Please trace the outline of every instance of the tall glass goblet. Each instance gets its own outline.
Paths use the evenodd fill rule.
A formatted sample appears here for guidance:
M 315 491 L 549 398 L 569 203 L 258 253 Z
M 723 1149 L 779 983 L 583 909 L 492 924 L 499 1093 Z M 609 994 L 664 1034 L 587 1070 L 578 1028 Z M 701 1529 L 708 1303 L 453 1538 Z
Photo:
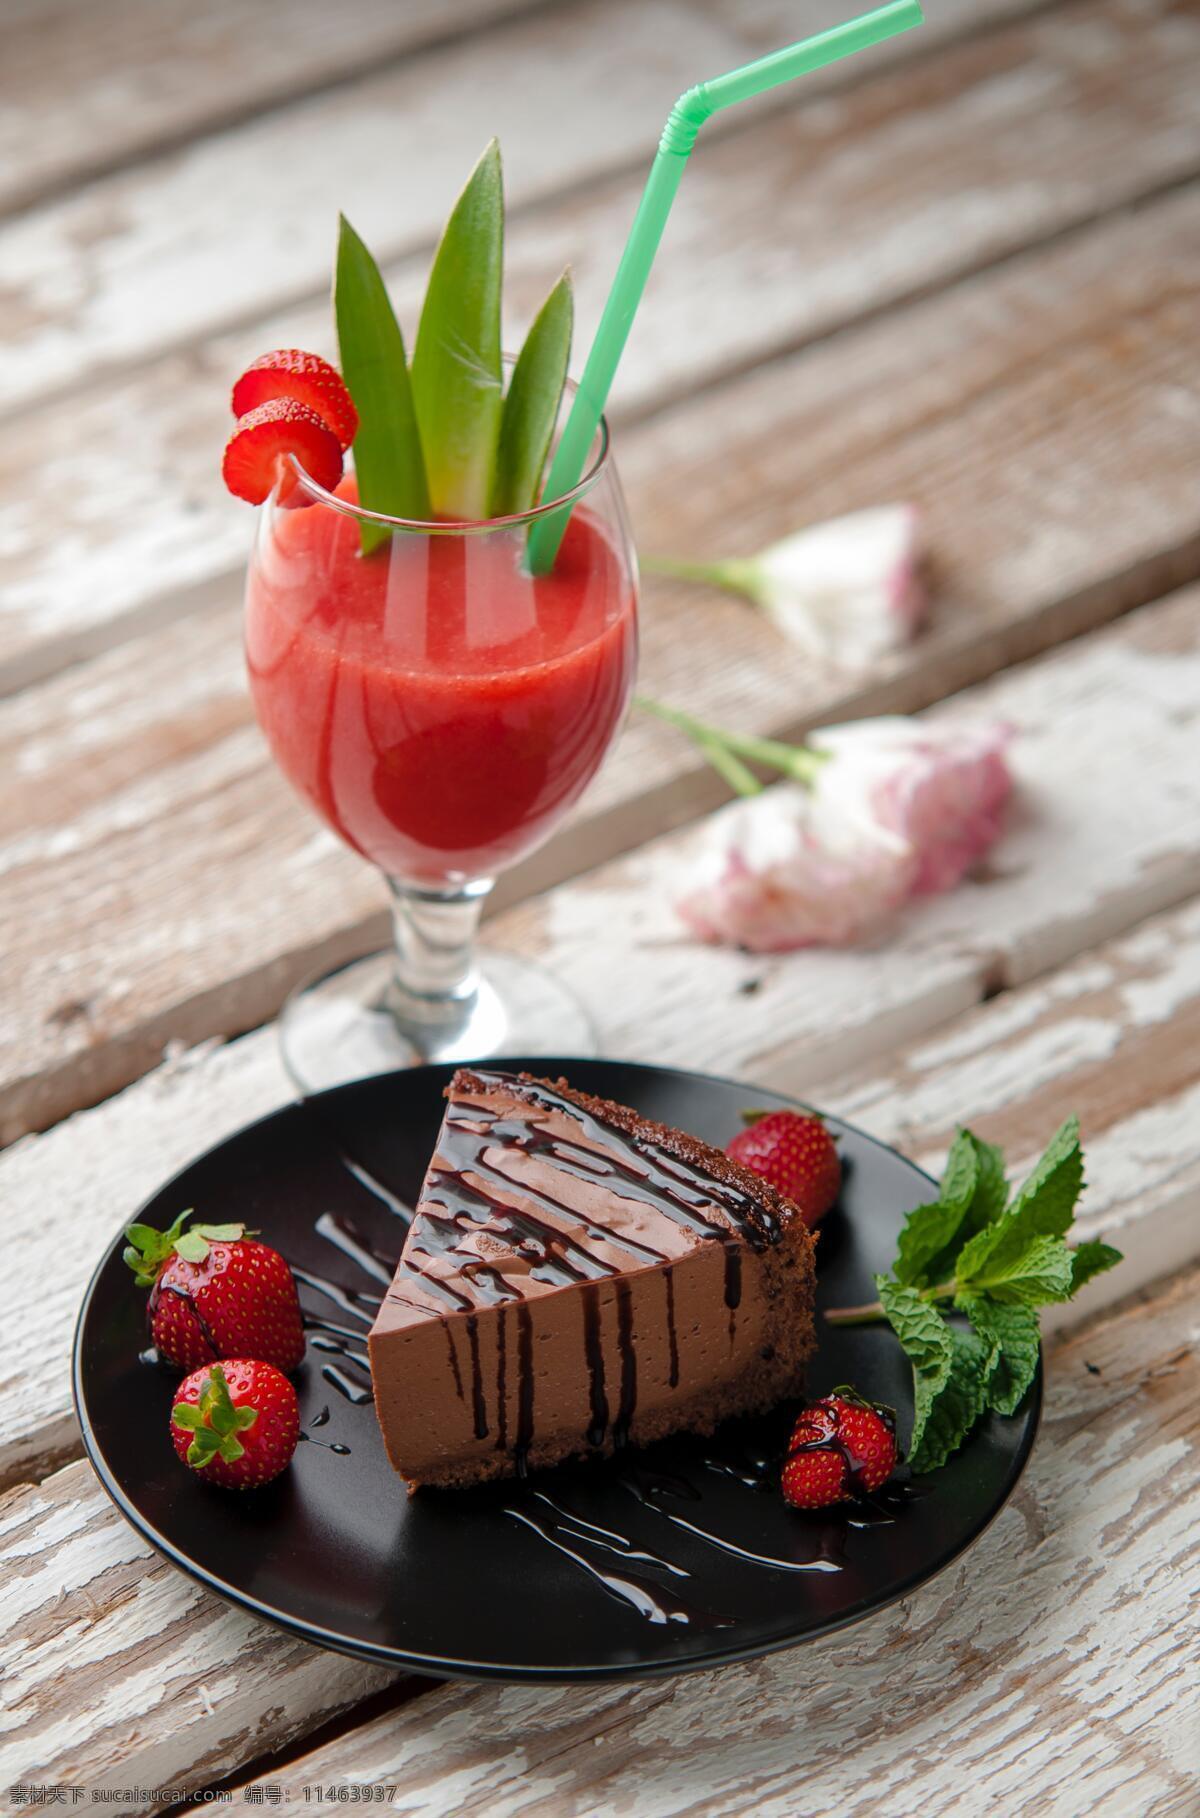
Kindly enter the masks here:
M 567 988 L 542 968 L 508 955 L 475 953 L 481 911 L 498 873 L 530 854 L 554 832 L 592 779 L 613 741 L 631 696 L 636 660 L 637 560 L 603 424 L 588 469 L 574 491 L 517 516 L 469 523 L 391 519 L 359 509 L 353 473 L 330 494 L 294 465 L 298 481 L 285 510 L 273 494 L 260 511 L 247 585 L 245 632 L 247 665 L 255 712 L 279 766 L 298 793 L 343 841 L 384 873 L 392 896 L 395 946 L 298 989 L 286 1004 L 281 1024 L 285 1062 L 305 1091 L 419 1061 L 482 1059 L 501 1052 L 589 1052 L 596 1043 L 588 1017 Z M 530 525 L 569 501 L 574 507 L 554 570 L 535 579 L 523 562 Z

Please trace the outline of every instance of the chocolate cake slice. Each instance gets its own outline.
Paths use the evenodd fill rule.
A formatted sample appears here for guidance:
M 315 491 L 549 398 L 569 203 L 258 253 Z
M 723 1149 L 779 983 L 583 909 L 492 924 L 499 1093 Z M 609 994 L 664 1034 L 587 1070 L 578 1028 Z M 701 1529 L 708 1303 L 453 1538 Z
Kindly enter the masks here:
M 706 1433 L 731 1414 L 760 1411 L 801 1389 L 804 1363 L 813 1347 L 814 1244 L 797 1208 L 760 1177 L 681 1131 L 646 1120 L 627 1107 L 525 1075 L 459 1069 L 447 1090 L 448 1107 L 400 1262 L 370 1334 L 369 1347 L 377 1410 L 389 1459 L 409 1485 L 461 1486 L 685 1430 Z

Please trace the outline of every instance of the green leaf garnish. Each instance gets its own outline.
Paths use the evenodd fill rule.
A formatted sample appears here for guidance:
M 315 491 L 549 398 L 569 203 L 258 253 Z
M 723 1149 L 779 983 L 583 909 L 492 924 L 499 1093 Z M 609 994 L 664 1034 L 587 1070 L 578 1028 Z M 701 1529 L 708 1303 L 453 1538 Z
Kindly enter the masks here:
M 144 1224 L 134 1223 L 127 1227 L 125 1235 L 129 1241 L 122 1253 L 124 1262 L 133 1270 L 138 1287 L 152 1287 L 163 1265 L 174 1255 L 193 1263 L 203 1262 L 207 1258 L 211 1241 L 235 1241 L 246 1235 L 246 1227 L 240 1223 L 194 1225 L 187 1232 L 183 1231 L 184 1222 L 193 1215 L 189 1208 L 180 1214 L 165 1232 Z
M 353 446 L 359 503 L 366 509 L 401 518 L 427 520 L 430 515 L 429 491 L 403 337 L 375 259 L 347 220 L 341 215 L 334 286 L 334 307 L 342 374 L 354 400 L 360 422 Z M 364 522 L 360 530 L 364 556 L 389 539 L 388 528 Z
M 502 409 L 501 320 L 504 208 L 499 146 L 495 139 L 489 143 L 454 206 L 434 258 L 417 334 L 412 365 L 412 389 L 433 510 L 441 517 L 481 521 L 488 513 Z
M 234 1407 L 223 1368 L 216 1363 L 203 1384 L 197 1405 L 179 1402 L 172 1408 L 172 1422 L 182 1430 L 192 1432 L 194 1436 L 186 1454 L 186 1462 L 196 1468 L 202 1468 L 217 1457 L 231 1463 L 242 1457 L 245 1450 L 236 1435 L 251 1428 L 258 1419 L 258 1410 L 249 1406 Z
M 1094 1276 L 1110 1269 L 1123 1260 L 1121 1252 L 1099 1240 L 1091 1240 L 1074 1247 L 1070 1252 L 1072 1263 L 1072 1294 Z
M 882 1306 L 889 1322 L 899 1337 L 916 1370 L 936 1392 L 944 1385 L 952 1365 L 951 1330 L 935 1306 L 913 1288 L 900 1285 L 880 1275 L 876 1280 Z
M 936 1388 L 922 1372 L 915 1375 L 915 1421 L 910 1443 L 910 1462 L 915 1472 L 925 1472 L 939 1468 L 961 1445 L 986 1407 L 988 1382 L 997 1358 L 997 1346 L 983 1342 L 975 1332 L 951 1329 L 952 1363 L 944 1383 Z
M 1087 1280 L 1121 1261 L 1120 1252 L 1094 1239 L 1072 1248 L 1067 1241 L 1085 1179 L 1077 1119 L 1071 1118 L 1058 1130 L 1030 1176 L 1010 1200 L 1002 1152 L 965 1129 L 957 1132 L 936 1201 L 915 1208 L 904 1222 L 891 1275 L 875 1277 L 879 1301 L 866 1307 L 835 1310 L 826 1315 L 833 1323 L 866 1323 L 880 1318 L 890 1323 L 913 1367 L 915 1415 L 909 1450 L 914 1471 L 935 1470 L 958 1449 L 986 1409 L 1003 1416 L 1014 1414 L 1037 1374 L 1040 1306 L 1070 1299 Z M 949 1321 L 965 1315 L 970 1327 Z
M 962 1296 L 957 1303 L 985 1344 L 998 1349 L 998 1358 L 988 1383 L 988 1407 L 1005 1416 L 1013 1414 L 1036 1375 L 1040 1341 L 1038 1312 L 1033 1306 L 1000 1303 L 983 1296 Z
M 570 274 L 565 271 L 551 290 L 530 329 L 511 377 L 503 406 L 490 510 L 492 516 L 504 516 L 529 510 L 538 498 L 543 470 L 558 413 L 568 367 L 573 327 L 574 305 Z

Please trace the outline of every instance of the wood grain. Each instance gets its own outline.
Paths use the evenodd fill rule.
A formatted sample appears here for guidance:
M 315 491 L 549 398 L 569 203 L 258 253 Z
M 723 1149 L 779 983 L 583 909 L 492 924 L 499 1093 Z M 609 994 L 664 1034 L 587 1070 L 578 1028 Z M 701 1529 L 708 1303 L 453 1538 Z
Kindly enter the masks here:
M 716 720 L 792 735 L 821 720 L 921 703 L 1155 592 L 1199 558 L 1193 483 L 1200 413 L 1186 285 L 1200 281 L 1200 245 L 1185 238 L 1195 200 L 1189 192 L 750 375 L 630 432 L 624 462 L 646 540 L 668 548 L 752 547 L 796 522 L 896 496 L 914 498 L 926 514 L 937 595 L 930 631 L 866 675 L 833 670 L 791 650 L 739 603 L 684 590 L 654 593 L 644 614 L 643 687 Z M 232 624 L 197 617 L 27 694 L 0 716 L 0 749 L 18 750 L 23 820 L 0 850 L 0 917 L 15 929 L 0 980 L 20 983 L 21 1027 L 9 1024 L 0 1061 L 3 1128 L 10 1136 L 113 1090 L 152 1063 L 165 1040 L 236 1032 L 270 1016 L 298 975 L 367 947 L 382 931 L 379 881 L 290 803 L 244 716 Z M 504 884 L 511 900 L 627 847 L 716 799 L 716 785 L 672 733 L 636 721 L 570 829 Z
M 448 36 L 475 32 L 490 21 L 530 9 L 535 0 L 479 0 L 350 0 L 335 8 L 320 0 L 274 0 L 270 7 L 247 6 L 240 0 L 208 0 L 199 8 L 185 0 L 107 0 L 102 8 L 81 0 L 8 0 L 0 24 L 0 62 L 6 77 L 6 104 L 0 117 L 0 210 L 26 206 L 71 183 L 93 180 L 136 158 L 236 122 L 255 112 L 374 69 Z
M 395 1784 L 391 1808 L 409 1818 L 442 1816 L 450 1800 L 458 1818 L 580 1818 L 597 1811 L 648 1818 L 727 1818 L 751 1810 L 765 1818 L 793 1818 L 798 1811 L 862 1818 L 882 1810 L 921 1811 L 937 1817 L 1122 1818 L 1189 1811 L 1200 1765 L 1200 1633 L 1182 1617 L 1200 1556 L 1189 1500 L 1200 1483 L 1200 1278 L 1191 1272 L 1162 1294 L 1075 1337 L 1052 1354 L 1041 1439 L 1019 1491 L 981 1541 L 934 1582 L 843 1636 L 741 1667 L 638 1688 L 440 1687 L 409 1707 L 288 1764 L 290 1786 Z M 232 1808 L 241 1813 L 255 1803 L 243 1792 Z
M 9 81 L 0 129 L 0 208 L 25 207 L 51 193 L 222 128 L 273 107 L 295 101 L 456 36 L 478 38 L 485 27 L 525 11 L 545 10 L 548 0 L 346 0 L 335 9 L 320 0 L 277 0 L 269 7 L 246 6 L 241 0 L 207 0 L 201 9 L 182 0 L 107 0 L 102 11 L 87 0 L 8 0 L 0 24 L 0 62 Z M 789 0 L 785 8 L 762 4 L 762 0 L 712 0 L 698 8 L 735 31 L 754 50 L 769 50 L 838 21 L 845 13 L 838 0 Z M 934 44 L 1029 10 L 1040 0 L 943 0 L 919 37 L 882 46 L 871 61 L 907 60 Z M 822 87 L 846 80 L 846 71 L 817 74 Z
M 837 99 L 783 112 L 705 145 L 681 192 L 661 259 L 617 383 L 616 417 L 625 424 L 736 371 L 1133 201 L 1200 167 L 1187 33 L 1200 44 L 1200 19 L 1183 19 L 1162 0 L 1131 14 L 1126 0 L 1092 0 L 1088 5 L 1052 13 L 857 85 Z M 7 607 L 0 625 L 0 684 L 30 680 L 154 621 L 174 621 L 186 607 L 234 600 L 248 536 L 247 513 L 218 486 L 215 455 L 228 431 L 228 378 L 266 345 L 309 345 L 333 352 L 325 298 L 202 341 L 0 426 L 0 570 Z M 579 307 L 578 348 L 586 347 L 632 214 L 642 173 L 638 169 L 517 213 L 510 223 L 507 258 L 512 340 L 564 264 L 573 264 Z M 424 251 L 392 267 L 390 278 L 404 319 L 414 321 L 427 270 Z M 1122 78 L 1084 51 L 1097 34 L 1112 47 Z
M 703 10 L 679 0 L 537 7 L 487 31 L 469 30 L 471 19 L 501 3 L 477 0 L 456 18 L 422 0 L 382 18 L 379 0 L 355 0 L 366 8 L 365 56 L 344 18 L 325 13 L 322 35 L 342 44 L 328 74 L 368 73 L 256 118 L 255 89 L 287 91 L 323 54 L 310 22 L 308 41 L 279 50 L 287 25 L 251 27 L 225 118 L 245 116 L 245 124 L 74 189 L 0 228 L 0 333 L 22 353 L 0 373 L 0 409 L 40 397 L 106 365 L 121 364 L 327 285 L 331 224 L 344 208 L 377 250 L 389 256 L 432 238 L 483 140 L 496 133 L 504 146 L 510 199 L 519 203 L 632 162 L 644 170 L 671 102 L 682 88 L 743 61 L 755 46 L 741 29 L 737 5 Z M 28 115 L 17 107 L 10 131 L 18 192 L 67 167 L 88 130 L 90 110 L 123 117 L 116 157 L 160 132 L 181 86 L 172 144 L 184 140 L 216 102 L 211 68 L 232 61 L 230 0 L 190 26 L 196 58 L 169 24 L 180 4 L 170 0 L 164 35 L 142 33 L 147 61 L 183 64 L 182 82 L 153 67 L 144 73 L 150 102 L 137 99 L 139 54 L 113 68 L 107 59 L 138 31 L 127 17 L 147 7 L 122 0 L 103 74 L 86 85 L 82 107 L 61 106 L 63 76 L 52 54 L 28 85 L 39 134 L 22 132 Z M 935 28 L 890 43 L 806 81 L 806 96 L 842 89 L 892 61 L 904 64 L 1012 14 L 1011 0 L 942 0 Z M 781 42 L 845 16 L 834 0 L 797 0 Z M 375 68 L 371 40 L 386 30 L 397 44 L 445 37 L 423 55 Z M 21 69 L 38 58 L 37 37 L 18 13 L 16 57 Z M 54 35 L 84 60 L 99 27 L 75 35 L 69 16 Z M 745 120 L 746 108 L 710 123 L 707 140 Z M 751 113 L 790 106 L 794 97 L 776 94 L 749 105 Z M 273 47 L 254 74 L 254 50 L 270 34 Z M 46 89 L 61 103 L 44 126 Z M 41 155 L 26 149 L 45 129 L 48 145 Z M 289 0 L 289 8 L 316 15 L 310 0 Z M 241 12 L 231 26 L 235 46 L 245 30 Z M 396 181 L 396 174 L 420 170 L 419 182 Z
M 1184 1612 L 1200 1553 L 1188 1501 L 1199 1482 L 1200 1278 L 1191 1272 L 1161 1296 L 1078 1335 L 1051 1355 L 1042 1436 L 1018 1493 L 978 1545 L 931 1584 L 844 1636 L 739 1667 L 643 1687 L 442 1687 L 384 1722 L 370 1723 L 286 1767 L 291 1786 L 396 1783 L 391 1810 L 406 1814 L 540 1814 L 540 1818 L 580 1818 L 597 1811 L 648 1818 L 712 1818 L 750 1811 L 772 1818 L 830 1811 L 856 1818 L 883 1810 L 975 1818 L 1001 1811 L 1016 1818 L 1120 1818 L 1187 1811 L 1200 1763 L 1200 1637 Z
M 573 983 L 599 1017 L 605 1053 L 741 1076 L 840 1109 L 936 1168 L 956 1118 L 973 1117 L 1010 1147 L 1016 1165 L 1030 1160 L 1068 1109 L 1080 1109 L 1096 1157 L 1088 1219 L 1107 1230 L 1124 1229 L 1126 1201 L 1152 1214 L 1153 1237 L 1137 1236 L 1136 1280 L 1148 1279 L 1198 1252 L 1200 921 L 1194 907 L 1061 975 L 1052 970 L 1167 904 L 1186 901 L 1200 879 L 1200 781 L 1181 782 L 1195 737 L 1200 621 L 1194 594 L 1149 610 L 938 712 L 995 711 L 1015 723 L 1022 796 L 1010 830 L 980 881 L 913 910 L 879 950 L 762 958 L 696 947 L 683 940 L 668 903 L 694 830 L 662 840 L 500 919 L 494 932 L 504 945 L 539 958 Z M 0 1484 L 72 1453 L 66 1357 L 75 1306 L 100 1250 L 148 1192 L 196 1152 L 287 1096 L 271 1030 L 174 1062 L 122 1095 L 0 1155 L 0 1202 L 6 1206 L 7 1267 L 0 1279 L 0 1332 L 22 1321 L 29 1346 L 0 1356 Z M 50 1285 L 44 1281 L 45 1207 L 76 1234 Z M 928 1036 L 1000 989 L 972 1023 Z M 1124 730 L 1120 747 L 1106 733 L 1118 702 Z
M 940 1578 L 858 1629 L 809 1649 L 664 1685 L 588 1688 L 442 1687 L 267 1776 L 289 1787 L 375 1781 L 398 1785 L 391 1809 L 416 1814 L 523 1812 L 563 1818 L 602 1809 L 642 1815 L 796 1811 L 796 1711 L 804 1711 L 806 1809 L 865 1814 L 912 1797 L 935 1814 L 1033 1813 L 1166 1813 L 1195 1776 L 1195 1631 L 1177 1622 L 1197 1555 L 1188 1497 L 1196 1481 L 1198 1284 L 1196 1274 L 1080 1335 L 1051 1355 L 1042 1439 L 1019 1492 L 980 1544 Z M 112 1786 L 196 1785 L 284 1742 L 381 1682 L 383 1675 L 253 1625 L 145 1553 L 81 1465 L 0 1501 L 0 1561 L 6 1570 L 6 1695 L 13 1728 L 0 1748 L 1 1778 Z M 987 1803 L 964 1804 L 960 1763 L 974 1750 L 987 1754 Z M 1039 1745 L 1050 1750 L 1031 1783 L 1029 1759 Z M 243 1792 L 233 1810 L 260 1804 Z
M 226 1775 L 230 1767 L 311 1728 L 314 1721 L 375 1691 L 395 1676 L 377 1667 L 332 1657 L 229 1608 L 154 1555 L 114 1511 L 87 1465 L 81 1462 L 37 1487 L 0 1497 L 0 1565 L 4 1578 L 4 1716 L 0 1724 L 0 1785 L 29 1782 L 76 1784 L 100 1792 L 132 1786 L 199 1788 Z M 125 1812 L 162 1808 L 136 1797 L 105 1808 Z
M 741 60 L 737 35 L 670 0 L 640 6 L 629 0 L 582 0 L 477 36 L 471 34 L 153 161 L 99 180 L 0 225 L 0 267 L 5 273 L 0 330 L 10 355 L 0 370 L 0 409 L 12 409 L 72 385 L 104 368 L 141 363 L 161 351 L 327 287 L 337 214 L 344 211 L 381 258 L 431 244 L 481 147 L 494 133 L 504 146 L 507 193 L 515 206 L 593 178 L 649 153 L 673 97 L 699 66 L 723 69 Z

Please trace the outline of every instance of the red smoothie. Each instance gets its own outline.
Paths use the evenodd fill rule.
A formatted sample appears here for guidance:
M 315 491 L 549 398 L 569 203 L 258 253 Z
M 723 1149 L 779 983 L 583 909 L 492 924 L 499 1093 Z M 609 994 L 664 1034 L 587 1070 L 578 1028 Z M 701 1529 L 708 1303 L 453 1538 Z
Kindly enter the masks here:
M 370 557 L 360 556 L 357 519 L 323 505 L 273 513 L 249 572 L 245 648 L 255 711 L 277 761 L 293 785 L 343 839 L 394 878 L 433 886 L 489 876 L 529 852 L 550 834 L 599 768 L 628 701 L 636 662 L 636 598 L 617 550 L 604 527 L 581 506 L 574 510 L 553 572 L 535 580 L 522 569 L 524 537 L 517 531 L 435 536 L 399 533 Z M 338 490 L 353 498 L 352 479 Z

